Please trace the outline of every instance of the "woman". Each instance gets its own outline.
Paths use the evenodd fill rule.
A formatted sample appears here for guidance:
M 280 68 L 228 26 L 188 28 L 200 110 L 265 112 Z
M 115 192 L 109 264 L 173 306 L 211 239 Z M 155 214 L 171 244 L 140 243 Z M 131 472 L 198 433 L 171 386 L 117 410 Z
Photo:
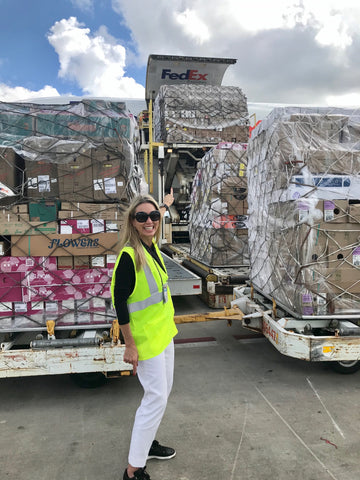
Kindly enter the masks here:
M 172 192 L 164 197 L 164 203 L 160 208 L 152 196 L 141 196 L 134 199 L 125 216 L 125 222 L 122 239 L 120 243 L 120 253 L 114 268 L 112 282 L 112 298 L 125 343 L 124 361 L 133 365 L 133 374 L 137 374 L 144 391 L 143 398 L 135 416 L 129 452 L 129 463 L 124 473 L 123 479 L 150 480 L 150 476 L 146 471 L 146 462 L 148 458 L 168 459 L 174 457 L 176 453 L 174 449 L 162 446 L 154 439 L 167 405 L 167 400 L 172 387 L 174 364 L 174 351 L 173 338 L 177 332 L 174 320 L 174 309 L 170 293 L 167 285 L 168 277 L 164 263 L 157 245 L 160 238 L 161 209 L 164 213 L 174 200 Z

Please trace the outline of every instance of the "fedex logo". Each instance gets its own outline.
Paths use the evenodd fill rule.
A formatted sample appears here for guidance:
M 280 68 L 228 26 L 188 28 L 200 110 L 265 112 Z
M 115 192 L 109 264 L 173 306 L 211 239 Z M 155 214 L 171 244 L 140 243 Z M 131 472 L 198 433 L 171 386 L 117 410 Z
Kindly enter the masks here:
M 207 73 L 203 74 L 199 73 L 198 70 L 188 70 L 185 72 L 180 74 L 171 72 L 171 69 L 163 69 L 161 78 L 163 79 L 168 78 L 172 80 L 197 80 L 206 81 L 207 79 Z

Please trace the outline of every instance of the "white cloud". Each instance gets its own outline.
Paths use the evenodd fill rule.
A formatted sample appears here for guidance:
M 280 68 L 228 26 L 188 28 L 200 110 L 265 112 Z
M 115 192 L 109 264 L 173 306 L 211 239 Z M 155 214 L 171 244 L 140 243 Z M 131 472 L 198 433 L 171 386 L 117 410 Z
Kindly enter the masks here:
M 196 43 L 201 44 L 209 40 L 211 35 L 207 26 L 201 19 L 195 11 L 188 9 L 187 8 L 184 12 L 175 13 L 175 18 L 177 23 L 182 26 L 185 35 L 187 35 L 192 38 L 193 38 Z
M 7 85 L 2 83 L 0 86 L 0 101 L 7 102 L 14 102 L 26 100 L 30 100 L 33 98 L 51 97 L 55 97 L 59 96 L 58 91 L 54 88 L 48 85 L 37 91 L 33 91 L 19 86 L 15 87 L 11 87 Z
M 94 0 L 71 0 L 71 2 L 74 6 L 75 7 L 83 11 L 92 11 L 94 6 Z
M 63 19 L 55 23 L 51 28 L 48 37 L 49 42 L 53 46 L 59 57 L 60 64 L 59 77 L 75 81 L 82 89 L 85 95 L 100 96 L 108 96 L 132 98 L 139 98 L 144 97 L 144 87 L 131 78 L 125 76 L 126 52 L 124 47 L 116 43 L 115 39 L 109 34 L 104 26 L 94 35 L 74 17 Z
M 164 0 L 112 0 L 113 7 L 130 30 L 139 63 L 145 65 L 149 54 L 189 55 L 211 57 L 227 57 L 239 59 L 235 65 L 228 68 L 223 83 L 241 87 L 251 102 L 272 102 L 325 104 L 329 95 L 338 95 L 357 89 L 360 70 L 358 63 L 360 44 L 360 5 L 357 0 L 342 0 L 340 7 L 338 0 L 315 1 L 311 0 L 259 0 L 252 2 L 241 0 Z
M 349 94 L 337 95 L 331 95 L 327 97 L 326 101 L 329 106 L 342 107 L 357 107 L 357 109 L 360 105 L 360 93 L 347 93 Z
M 352 44 L 352 38 L 347 32 L 347 28 L 343 23 L 340 15 L 334 15 L 329 17 L 315 38 L 320 44 L 328 46 L 334 46 L 343 49 Z
M 147 43 L 141 41 L 144 35 L 152 31 L 152 36 L 147 35 L 150 44 L 156 43 L 156 39 L 162 39 L 165 33 L 171 46 L 173 37 L 178 39 L 180 35 L 201 41 L 198 43 L 212 42 L 216 44 L 218 37 L 225 34 L 231 38 L 242 32 L 255 33 L 278 29 L 289 29 L 297 25 L 314 27 L 314 35 L 319 43 L 343 48 L 350 44 L 353 34 L 356 30 L 360 20 L 360 6 L 357 0 L 342 0 L 340 8 L 338 0 L 317 1 L 311 0 L 259 0 L 252 2 L 241 0 L 176 0 L 170 2 L 166 0 L 149 0 L 145 3 L 141 0 L 112 0 L 115 11 L 122 14 L 139 43 L 140 50 L 147 47 Z M 151 11 L 151 22 L 145 20 Z M 175 12 L 175 22 L 171 19 Z

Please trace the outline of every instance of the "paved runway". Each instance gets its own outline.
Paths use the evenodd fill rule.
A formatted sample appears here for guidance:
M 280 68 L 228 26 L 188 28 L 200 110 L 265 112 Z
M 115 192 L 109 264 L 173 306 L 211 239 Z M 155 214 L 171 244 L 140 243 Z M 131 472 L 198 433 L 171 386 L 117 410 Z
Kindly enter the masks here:
M 342 375 L 335 373 L 325 364 L 312 364 L 282 356 L 262 337 L 248 337 L 248 333 L 238 323 L 229 328 L 224 320 L 203 323 L 180 325 L 176 346 L 175 382 L 165 417 L 158 433 L 159 440 L 176 448 L 177 456 L 169 461 L 150 460 L 147 468 L 153 480 L 358 480 L 360 476 L 359 437 L 360 412 L 359 407 L 360 374 Z M 109 380 L 104 386 L 96 389 L 82 389 L 75 385 L 68 376 L 1 379 L 0 440 L 1 478 L 8 480 L 120 480 L 127 461 L 127 452 L 134 413 L 141 396 L 141 389 L 135 376 Z M 177 313 L 208 311 L 208 307 L 193 298 L 175 300 Z

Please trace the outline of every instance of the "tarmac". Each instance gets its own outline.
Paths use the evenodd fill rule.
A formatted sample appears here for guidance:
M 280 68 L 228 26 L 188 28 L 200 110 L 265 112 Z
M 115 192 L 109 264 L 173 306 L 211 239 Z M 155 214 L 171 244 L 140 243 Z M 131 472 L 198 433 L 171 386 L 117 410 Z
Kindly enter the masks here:
M 359 480 L 360 474 L 359 435 L 360 413 L 359 405 L 360 373 L 342 375 L 334 372 L 327 363 L 309 363 L 281 355 L 263 336 L 254 336 L 235 322 L 230 328 L 224 320 L 180 325 L 176 343 L 175 379 L 167 410 L 157 436 L 159 442 L 176 448 L 177 456 L 169 461 L 150 460 L 146 466 L 152 480 Z M 137 378 L 133 376 L 109 380 L 103 386 L 93 389 L 79 388 L 68 375 L 62 376 L 1 379 L 0 440 L 0 457 L 1 479 L 10 480 L 121 480 L 127 461 L 127 454 L 134 414 L 142 394 Z M 176 314 L 210 311 L 197 297 L 177 297 L 175 301 Z

